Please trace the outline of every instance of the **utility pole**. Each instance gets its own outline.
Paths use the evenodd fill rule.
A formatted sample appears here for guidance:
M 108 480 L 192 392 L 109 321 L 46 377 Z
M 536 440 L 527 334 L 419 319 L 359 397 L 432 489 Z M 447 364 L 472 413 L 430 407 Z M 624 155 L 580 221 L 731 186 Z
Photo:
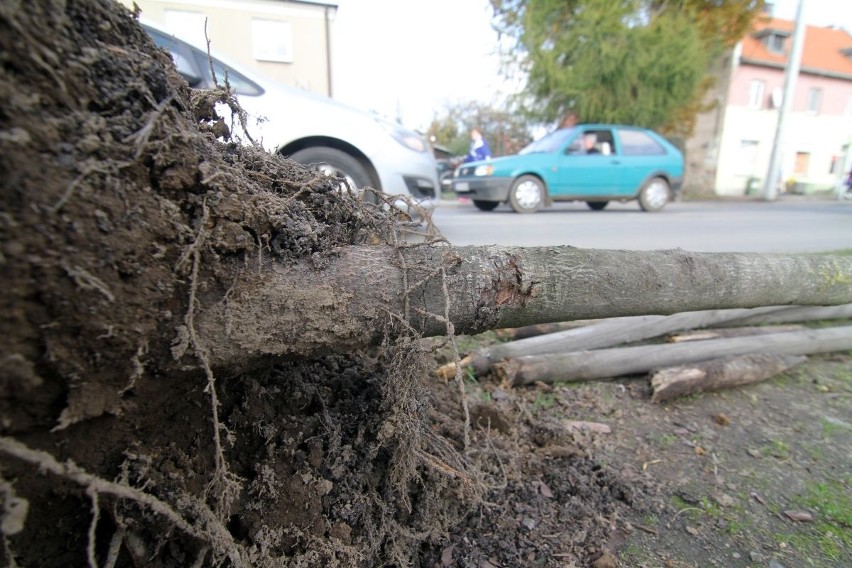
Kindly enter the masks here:
M 764 182 L 763 194 L 766 201 L 774 201 L 777 196 L 777 185 L 780 172 L 781 154 L 784 144 L 784 128 L 787 116 L 792 108 L 796 84 L 799 73 L 804 40 L 805 25 L 804 20 L 804 12 L 805 0 L 799 0 L 797 10 L 790 54 L 785 67 L 785 80 L 781 107 L 779 113 L 775 137 L 772 149 L 769 167 Z

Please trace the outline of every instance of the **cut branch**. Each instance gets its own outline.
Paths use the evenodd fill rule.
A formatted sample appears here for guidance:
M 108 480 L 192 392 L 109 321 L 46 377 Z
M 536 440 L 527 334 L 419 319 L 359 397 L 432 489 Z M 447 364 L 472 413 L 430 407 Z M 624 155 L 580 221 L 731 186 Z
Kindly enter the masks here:
M 493 365 L 506 358 L 561 352 L 599 349 L 656 337 L 672 332 L 702 328 L 755 315 L 767 315 L 787 307 L 763 307 L 751 309 L 734 309 L 679 313 L 667 316 L 632 316 L 603 320 L 584 327 L 484 347 L 471 353 L 461 361 L 464 366 L 473 368 L 480 375 L 487 373 Z M 452 363 L 439 368 L 436 372 L 439 377 L 446 378 L 454 373 L 454 368 Z
M 654 372 L 651 377 L 652 395 L 652 402 L 660 402 L 681 396 L 702 392 L 719 390 L 764 381 L 806 360 L 806 356 L 767 354 L 755 354 L 709 360 L 682 366 L 664 368 Z
M 696 362 L 721 357 L 761 353 L 785 355 L 801 355 L 839 351 L 852 349 L 852 326 L 840 327 L 756 336 L 670 344 L 662 344 L 511 358 L 494 367 L 502 378 L 516 385 L 531 384 L 536 382 L 577 381 L 597 379 L 644 373 L 653 369 Z
M 702 341 L 711 339 L 715 339 L 764 335 L 794 331 L 801 331 L 809 328 L 801 325 L 779 325 L 777 326 L 751 326 L 727 328 L 718 328 L 687 331 L 670 334 L 665 337 L 666 341 L 672 343 L 677 343 L 691 341 Z

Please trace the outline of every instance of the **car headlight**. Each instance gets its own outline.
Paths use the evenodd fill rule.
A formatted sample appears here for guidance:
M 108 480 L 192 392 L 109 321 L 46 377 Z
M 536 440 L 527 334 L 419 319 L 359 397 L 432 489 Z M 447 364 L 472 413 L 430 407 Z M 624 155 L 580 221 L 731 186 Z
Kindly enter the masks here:
M 427 152 L 429 148 L 424 137 L 417 133 L 407 129 L 397 124 L 388 121 L 380 120 L 379 122 L 392 137 L 398 142 L 407 148 L 416 152 Z
M 475 168 L 474 173 L 475 176 L 490 176 L 493 172 L 493 165 L 480 165 Z

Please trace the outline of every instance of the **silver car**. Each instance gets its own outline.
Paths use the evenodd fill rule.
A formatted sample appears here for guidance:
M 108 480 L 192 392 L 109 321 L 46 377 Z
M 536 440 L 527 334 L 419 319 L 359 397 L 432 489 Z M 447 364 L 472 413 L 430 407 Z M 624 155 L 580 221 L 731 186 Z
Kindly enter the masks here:
M 248 70 L 217 55 L 209 59 L 206 50 L 179 39 L 149 23 L 142 23 L 143 27 L 151 36 L 157 45 L 170 51 L 178 71 L 192 88 L 211 88 L 215 84 L 211 70 L 211 63 L 220 85 L 227 78 L 241 105 L 250 115 L 249 133 L 253 139 L 261 141 L 264 147 L 305 165 L 315 165 L 327 173 L 341 175 L 355 188 L 371 187 L 385 193 L 410 195 L 423 206 L 434 207 L 440 194 L 436 162 L 427 139 L 418 133 L 369 113 L 344 105 L 326 97 L 264 79 Z

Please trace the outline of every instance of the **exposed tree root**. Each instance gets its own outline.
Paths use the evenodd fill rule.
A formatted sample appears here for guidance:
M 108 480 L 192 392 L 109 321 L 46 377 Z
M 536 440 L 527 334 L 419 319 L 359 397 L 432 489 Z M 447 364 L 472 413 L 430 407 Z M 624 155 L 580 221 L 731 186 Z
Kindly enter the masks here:
M 46 452 L 32 449 L 12 438 L 0 437 L 0 452 L 38 467 L 40 472 L 46 472 L 71 481 L 83 487 L 90 496 L 104 494 L 135 502 L 163 518 L 183 532 L 211 546 L 221 558 L 228 558 L 236 566 L 245 566 L 243 560 L 245 553 L 242 546 L 235 542 L 232 536 L 214 513 L 202 503 L 188 496 L 183 496 L 181 500 L 184 507 L 189 509 L 190 519 L 180 513 L 170 504 L 152 495 L 130 486 L 109 481 L 90 474 L 70 461 L 62 463 Z M 93 510 L 97 510 L 97 498 L 92 496 Z M 93 530 L 90 525 L 89 542 L 93 544 Z M 88 556 L 91 563 L 93 554 L 90 549 Z

